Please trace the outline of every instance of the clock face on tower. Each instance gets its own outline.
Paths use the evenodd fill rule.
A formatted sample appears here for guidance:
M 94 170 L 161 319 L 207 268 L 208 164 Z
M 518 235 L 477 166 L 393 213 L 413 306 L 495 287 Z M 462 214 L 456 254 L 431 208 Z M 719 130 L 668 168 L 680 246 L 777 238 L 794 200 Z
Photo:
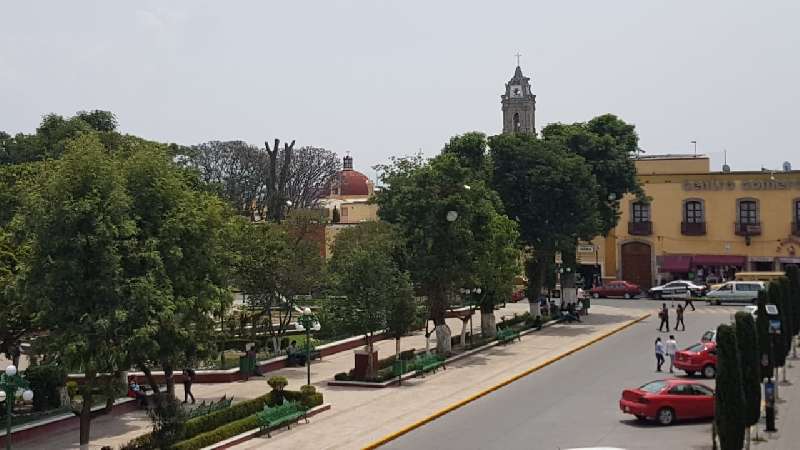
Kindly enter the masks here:
M 517 98 L 522 97 L 522 87 L 519 85 L 513 85 L 510 87 L 511 97 Z

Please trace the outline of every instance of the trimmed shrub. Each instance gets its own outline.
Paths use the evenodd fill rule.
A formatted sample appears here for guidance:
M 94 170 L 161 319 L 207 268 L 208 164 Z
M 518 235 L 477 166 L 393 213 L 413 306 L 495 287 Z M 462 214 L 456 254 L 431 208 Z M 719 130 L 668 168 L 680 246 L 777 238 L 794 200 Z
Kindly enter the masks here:
M 305 395 L 310 395 L 316 393 L 316 389 L 315 386 L 311 385 L 305 385 L 300 387 L 300 392 Z
M 348 381 L 349 379 L 348 374 L 344 372 L 339 372 L 341 373 L 337 373 L 334 375 L 334 379 L 337 381 Z
M 400 360 L 406 361 L 411 360 L 415 358 L 415 350 L 413 347 L 412 349 L 401 351 L 399 355 L 400 356 Z
M 723 324 L 717 328 L 717 346 L 718 356 L 715 397 L 715 415 L 714 419 L 722 450 L 739 450 L 743 447 L 745 423 L 745 402 L 742 384 L 742 377 L 737 346 L 736 333 L 732 325 Z
M 47 409 L 59 408 L 61 405 L 59 388 L 65 385 L 67 373 L 63 368 L 53 365 L 48 364 L 46 365 L 36 365 L 28 367 L 24 373 L 25 379 L 30 383 L 30 387 L 35 393 L 33 400 L 33 408 L 37 411 L 43 411 Z
M 203 448 L 245 432 L 256 428 L 260 425 L 257 418 L 254 414 L 247 417 L 227 424 L 205 433 L 200 434 L 189 439 L 179 442 L 172 447 L 175 450 L 195 450 Z
M 275 391 L 282 391 L 288 384 L 288 379 L 283 376 L 274 376 L 269 378 L 267 382 L 270 387 Z
M 192 437 L 207 432 L 224 425 L 238 420 L 253 414 L 262 410 L 264 406 L 270 404 L 272 400 L 271 392 L 262 396 L 235 404 L 228 408 L 203 416 L 192 419 L 187 421 L 184 427 L 184 437 Z

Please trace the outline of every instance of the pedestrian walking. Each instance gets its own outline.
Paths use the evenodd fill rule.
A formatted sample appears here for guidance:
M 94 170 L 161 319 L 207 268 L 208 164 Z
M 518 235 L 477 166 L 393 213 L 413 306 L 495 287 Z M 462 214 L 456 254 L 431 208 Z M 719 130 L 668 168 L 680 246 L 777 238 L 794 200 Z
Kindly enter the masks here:
M 676 331 L 678 331 L 678 327 L 679 325 L 683 326 L 681 331 L 685 331 L 684 314 L 685 309 L 680 305 L 678 305 L 676 309 L 676 321 L 674 329 Z
M 690 306 L 691 306 L 693 312 L 696 309 L 693 303 L 692 295 L 690 291 L 689 293 L 689 296 L 685 299 L 684 310 Z
M 674 335 L 670 335 L 666 343 L 666 353 L 669 358 L 670 362 L 669 372 L 674 374 L 674 361 L 677 350 L 677 343 L 675 339 Z
M 665 360 L 664 353 L 665 355 L 665 348 L 663 343 L 660 337 L 657 337 L 655 341 L 655 352 L 657 367 L 656 372 L 662 372 L 662 366 Z
M 667 303 L 662 303 L 662 307 L 659 313 L 660 322 L 659 331 L 663 331 L 664 326 L 666 326 L 666 332 L 670 331 L 669 327 L 668 310 L 666 304 Z
M 189 367 L 183 368 L 183 381 L 185 396 L 183 403 L 187 403 L 190 396 L 191 398 L 191 403 L 194 404 L 195 402 L 195 398 L 191 391 L 193 381 L 195 377 L 195 371 Z

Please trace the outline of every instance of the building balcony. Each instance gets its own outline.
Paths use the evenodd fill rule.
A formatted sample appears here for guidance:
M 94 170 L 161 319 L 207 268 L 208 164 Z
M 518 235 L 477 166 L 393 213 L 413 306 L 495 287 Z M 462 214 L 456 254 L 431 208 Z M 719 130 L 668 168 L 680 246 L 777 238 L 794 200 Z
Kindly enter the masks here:
M 688 236 L 700 236 L 706 234 L 706 222 L 696 222 L 692 223 L 688 222 L 681 222 L 681 234 Z
M 652 221 L 645 221 L 641 222 L 628 222 L 628 234 L 632 235 L 641 236 L 646 236 L 652 234 Z
M 743 223 L 735 222 L 735 234 L 741 236 L 754 236 L 761 235 L 762 231 L 760 222 L 758 223 Z
M 792 235 L 796 236 L 800 236 L 800 222 L 795 221 L 795 222 L 792 223 Z

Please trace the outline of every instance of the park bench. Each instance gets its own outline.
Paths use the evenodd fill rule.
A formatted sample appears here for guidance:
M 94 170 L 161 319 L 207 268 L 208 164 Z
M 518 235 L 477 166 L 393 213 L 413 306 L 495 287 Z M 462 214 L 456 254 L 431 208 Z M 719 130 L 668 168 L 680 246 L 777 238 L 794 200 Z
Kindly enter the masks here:
M 290 429 L 292 423 L 303 417 L 308 424 L 307 413 L 307 409 L 297 402 L 289 402 L 272 407 L 265 406 L 263 410 L 256 414 L 260 430 L 262 432 L 266 431 L 267 435 L 271 438 L 270 430 L 283 425 L 287 425 L 287 429 Z
M 189 412 L 189 419 L 203 416 L 230 407 L 233 399 L 232 396 L 229 400 L 225 394 L 220 400 L 215 402 L 213 401 L 207 405 L 204 400 L 201 404 L 194 408 Z
M 290 366 L 299 361 L 305 361 L 306 357 L 306 352 L 304 348 L 299 348 L 295 351 L 287 354 L 287 359 Z M 318 359 L 322 359 L 321 351 L 316 349 L 315 347 L 312 347 L 308 355 L 310 360 Z
M 521 341 L 520 333 L 516 331 L 509 327 L 505 328 L 500 328 L 497 332 L 496 337 L 499 342 L 504 343 L 512 342 L 515 338 Z
M 434 372 L 441 367 L 446 370 L 444 358 L 438 355 L 426 353 L 417 357 L 414 361 L 414 366 L 416 371 L 416 375 L 421 375 L 424 377 L 425 372 Z

